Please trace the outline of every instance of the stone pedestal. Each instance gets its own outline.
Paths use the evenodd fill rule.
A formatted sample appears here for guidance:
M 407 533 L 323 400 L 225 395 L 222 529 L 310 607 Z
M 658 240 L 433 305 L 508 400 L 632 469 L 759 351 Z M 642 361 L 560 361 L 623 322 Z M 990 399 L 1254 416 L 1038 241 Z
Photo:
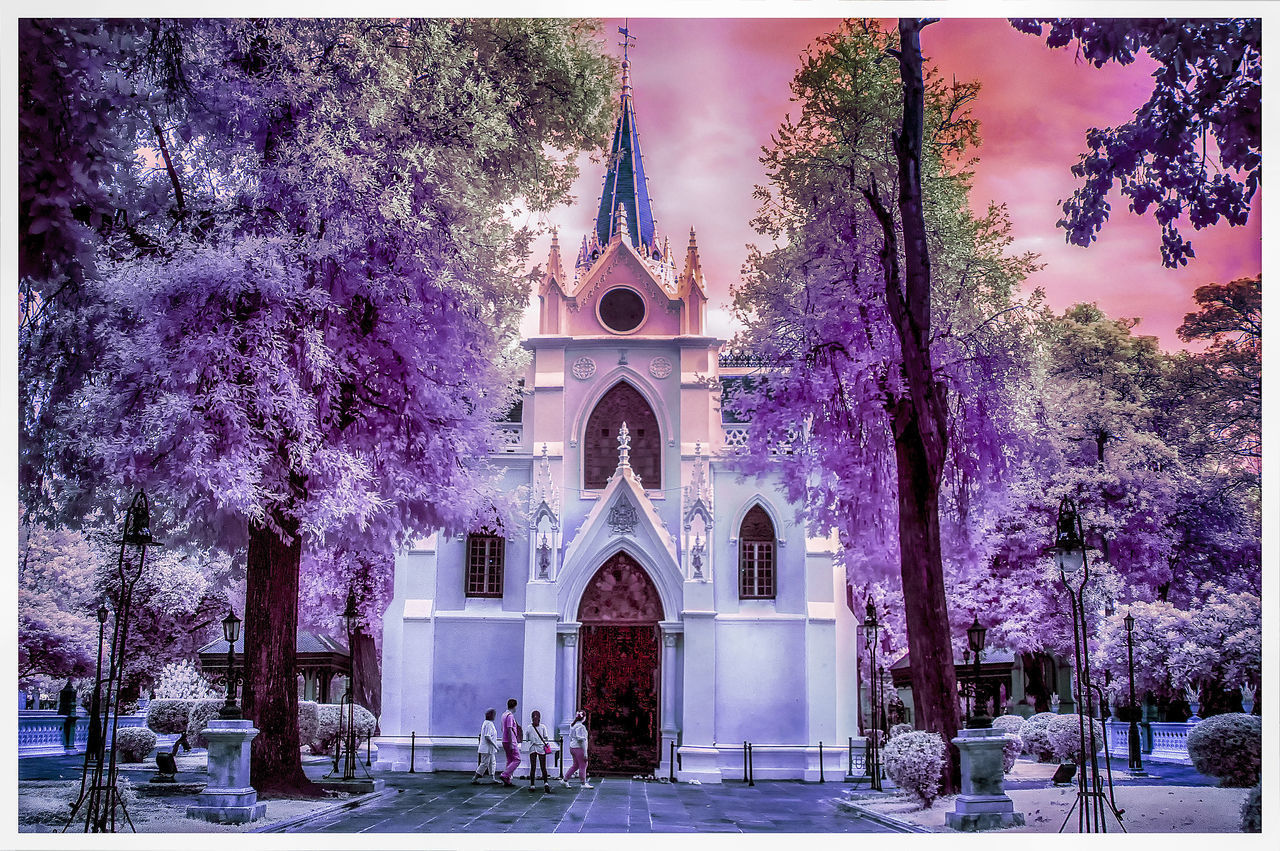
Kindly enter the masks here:
M 259 732 L 248 719 L 225 719 L 215 718 L 210 720 L 203 734 L 208 741 L 208 784 L 198 796 L 198 804 L 187 807 L 187 818 L 199 818 L 220 823 L 243 823 L 253 821 L 265 816 L 266 804 L 257 801 L 256 791 L 250 786 L 250 743 Z
M 1013 800 L 1003 791 L 1003 748 L 1005 737 L 1001 732 L 990 729 L 964 729 L 952 741 L 960 752 L 961 793 L 957 798 L 955 810 L 944 814 L 947 826 L 957 830 L 972 831 L 1025 825 L 1025 815 L 1014 811 Z

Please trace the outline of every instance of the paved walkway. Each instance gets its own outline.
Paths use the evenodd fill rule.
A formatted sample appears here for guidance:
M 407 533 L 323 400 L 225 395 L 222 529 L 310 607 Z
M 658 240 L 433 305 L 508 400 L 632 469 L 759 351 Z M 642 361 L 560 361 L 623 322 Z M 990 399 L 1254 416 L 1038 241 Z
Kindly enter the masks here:
M 736 783 L 698 785 L 649 783 L 622 778 L 593 778 L 594 789 L 552 787 L 554 792 L 528 791 L 527 784 L 509 788 L 494 784 L 471 785 L 469 773 L 440 772 L 432 774 L 383 774 L 389 790 L 381 799 L 292 828 L 289 832 L 381 833 L 516 832 L 538 833 L 567 832 L 647 833 L 658 832 L 807 832 L 820 833 L 891 832 L 888 828 L 838 810 L 832 801 L 848 789 L 843 783 L 804 783 L 793 781 L 762 781 L 751 787 Z

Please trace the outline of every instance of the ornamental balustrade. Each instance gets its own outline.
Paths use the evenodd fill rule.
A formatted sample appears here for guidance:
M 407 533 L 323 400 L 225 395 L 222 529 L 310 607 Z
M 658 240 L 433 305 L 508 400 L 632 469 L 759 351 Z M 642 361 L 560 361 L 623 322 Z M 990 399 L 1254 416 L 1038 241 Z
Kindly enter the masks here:
M 1189 722 L 1152 722 L 1142 725 L 1150 729 L 1150 743 L 1149 747 L 1145 736 L 1140 736 L 1142 753 L 1144 762 L 1188 765 L 1192 764 L 1187 749 L 1187 736 L 1196 723 Z M 1109 754 L 1114 757 L 1127 758 L 1128 752 L 1129 723 L 1110 718 L 1107 723 Z
M 516 453 L 520 451 L 523 443 L 523 428 L 522 424 L 507 424 L 499 427 L 498 433 L 501 451 L 508 453 Z
M 19 711 L 18 724 L 18 757 L 26 757 L 82 753 L 87 745 L 90 722 L 88 715 L 76 716 L 70 744 L 68 742 L 68 716 L 62 716 L 51 710 Z M 145 726 L 146 720 L 145 715 L 130 715 L 119 718 L 118 729 Z M 109 736 L 110 727 L 108 718 L 104 724 Z
M 724 441 L 726 447 L 740 454 L 747 449 L 750 425 L 723 423 L 722 427 L 724 432 Z M 770 455 L 780 455 L 791 454 L 793 450 L 793 444 L 800 435 L 797 429 L 788 427 L 787 438 L 774 444 L 770 448 Z

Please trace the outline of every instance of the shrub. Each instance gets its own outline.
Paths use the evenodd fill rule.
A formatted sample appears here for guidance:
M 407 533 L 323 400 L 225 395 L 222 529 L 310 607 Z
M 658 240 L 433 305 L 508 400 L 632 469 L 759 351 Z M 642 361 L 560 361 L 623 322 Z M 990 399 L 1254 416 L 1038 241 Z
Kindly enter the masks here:
M 225 703 L 225 698 L 210 698 L 192 702 L 190 713 L 186 730 L 188 740 L 192 747 L 208 748 L 208 741 L 202 734 L 210 719 L 215 718 Z
M 146 719 L 147 727 L 158 734 L 179 734 L 186 731 L 191 707 L 193 701 L 173 699 L 156 699 L 149 704 Z
M 1261 767 L 1261 718 L 1241 713 L 1228 713 L 1210 717 L 1194 726 L 1188 735 L 1187 742 L 1188 753 L 1197 771 L 1218 778 L 1222 786 L 1235 787 L 1248 787 L 1259 783 Z
M 1050 722 L 1058 716 L 1054 713 L 1039 713 L 1028 718 L 1018 732 L 1022 739 L 1025 752 L 1036 756 L 1041 762 L 1045 762 L 1052 758 L 1053 747 L 1048 737 L 1047 729 Z
M 171 699 L 198 700 L 211 698 L 215 696 L 209 684 L 191 662 L 185 660 L 165 664 L 156 680 L 154 694 L 157 699 Z
M 1262 827 L 1261 794 L 1260 782 L 1251 788 L 1241 812 L 1241 832 L 1261 833 Z
M 316 734 L 311 743 L 312 752 L 318 754 L 328 753 L 339 733 L 340 725 L 345 723 L 342 719 L 342 706 L 338 704 L 318 704 L 318 722 Z M 363 739 L 374 732 L 376 724 L 376 718 L 364 707 L 356 705 L 354 712 L 355 727 L 358 738 Z
M 884 751 L 884 763 L 887 774 L 900 788 L 918 798 L 926 808 L 931 806 L 938 793 L 945 756 L 945 744 L 937 733 L 918 731 L 903 734 L 890 740 Z
M 1003 749 L 1003 771 L 1007 774 L 1014 766 L 1018 757 L 1021 753 L 1023 748 L 1022 738 L 1015 733 L 1006 733 Z
M 119 761 L 130 763 L 142 762 L 155 746 L 157 741 L 157 735 L 146 727 L 131 727 L 116 730 L 116 749 Z
M 891 739 L 903 734 L 915 731 L 912 724 L 903 723 L 894 725 L 889 729 L 889 738 Z
M 1079 764 L 1081 740 L 1081 716 L 1073 714 L 1055 716 L 1049 723 L 1046 731 L 1053 755 L 1061 761 L 1072 761 Z M 1086 735 L 1091 736 L 1094 750 L 1103 758 L 1101 722 L 1084 717 Z M 1090 754 L 1086 751 L 1085 758 Z
M 1019 734 L 1021 729 L 1027 722 L 1020 716 L 1008 714 L 1004 714 L 993 719 L 992 728 L 1014 734 Z
M 299 741 L 300 746 L 310 746 L 316 737 L 319 723 L 319 704 L 313 701 L 299 701 L 298 708 L 298 719 Z

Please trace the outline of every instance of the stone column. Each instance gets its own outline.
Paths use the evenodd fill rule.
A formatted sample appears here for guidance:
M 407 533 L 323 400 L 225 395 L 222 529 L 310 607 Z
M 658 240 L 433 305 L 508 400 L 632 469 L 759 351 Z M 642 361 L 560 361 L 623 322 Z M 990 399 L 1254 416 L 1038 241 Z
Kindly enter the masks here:
M 697 780 L 702 783 L 721 783 L 720 754 L 715 741 L 716 723 L 716 616 L 712 583 L 687 581 L 685 585 L 683 618 L 684 630 L 683 702 L 680 780 Z
M 660 758 L 658 776 L 669 776 L 672 769 L 671 762 L 672 744 L 677 742 L 679 730 L 676 717 L 677 707 L 677 695 L 678 639 L 677 624 L 662 623 L 661 691 L 660 726 Z
M 578 625 L 573 623 L 571 630 L 561 631 L 561 677 L 559 726 L 562 737 L 566 738 L 577 708 L 578 658 Z
M 961 793 L 956 800 L 956 810 L 944 814 L 947 826 L 957 830 L 970 831 L 1025 825 L 1025 815 L 1014 811 L 1012 799 L 1003 791 L 1003 747 L 1006 736 L 987 727 L 987 729 L 963 729 L 953 741 L 960 753 Z
M 250 784 L 250 743 L 259 732 L 248 719 L 230 719 L 212 718 L 203 734 L 208 741 L 208 768 L 209 782 L 198 796 L 198 803 L 187 808 L 187 818 L 200 818 L 217 823 L 243 823 L 253 821 L 265 816 L 266 804 L 257 800 L 256 792 Z

